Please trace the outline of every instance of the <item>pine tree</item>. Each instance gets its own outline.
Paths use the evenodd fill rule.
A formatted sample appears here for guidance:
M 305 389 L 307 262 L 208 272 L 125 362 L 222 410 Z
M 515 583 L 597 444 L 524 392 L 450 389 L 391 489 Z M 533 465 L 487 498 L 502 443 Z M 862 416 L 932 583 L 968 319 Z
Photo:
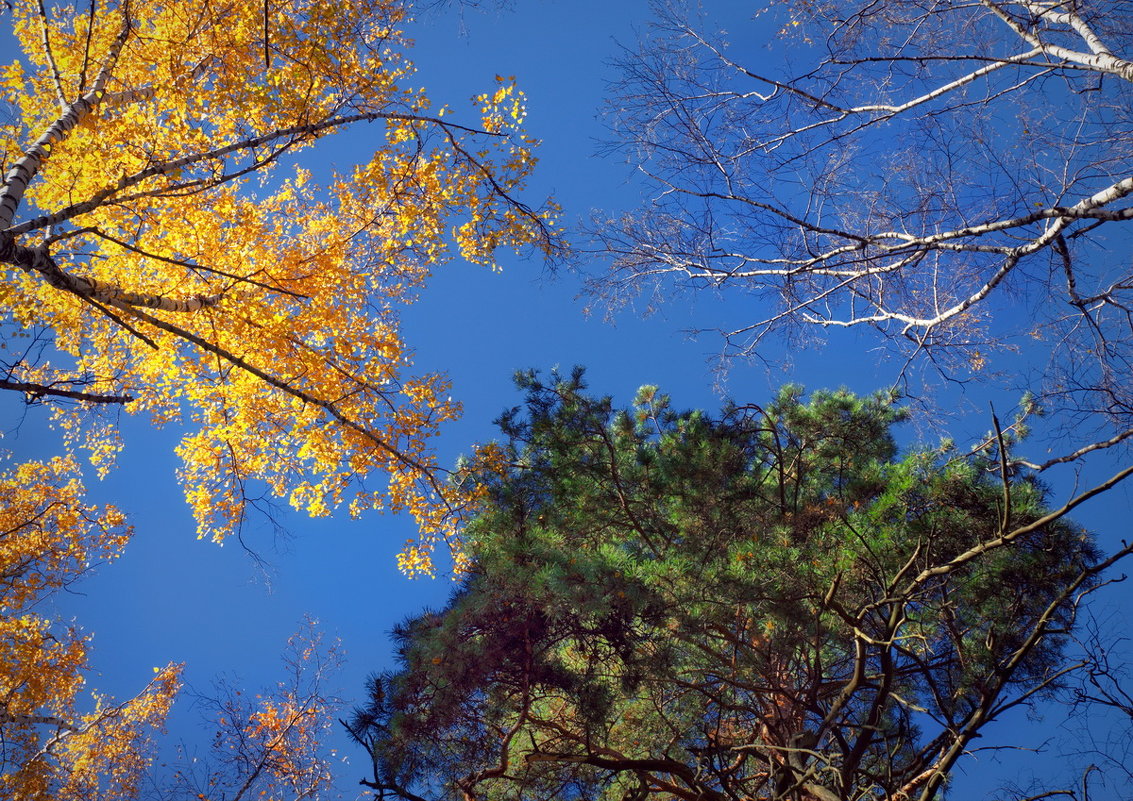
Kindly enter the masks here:
M 1053 687 L 1064 669 L 1063 637 L 1073 624 L 1076 597 L 1096 584 L 1102 563 L 1091 536 L 1045 504 L 1044 489 L 1033 481 L 1005 476 L 1001 452 L 898 451 L 892 430 L 904 415 L 892 398 L 785 388 L 768 406 L 728 406 L 719 416 L 675 410 L 655 388 L 645 387 L 627 411 L 587 395 L 580 373 L 546 382 L 525 374 L 526 404 L 502 417 L 507 469 L 480 475 L 490 500 L 469 528 L 473 569 L 445 609 L 413 618 L 395 632 L 400 668 L 372 680 L 370 704 L 357 712 L 350 729 L 373 756 L 375 791 L 407 799 L 730 799 L 934 798 L 973 738 L 1002 712 Z

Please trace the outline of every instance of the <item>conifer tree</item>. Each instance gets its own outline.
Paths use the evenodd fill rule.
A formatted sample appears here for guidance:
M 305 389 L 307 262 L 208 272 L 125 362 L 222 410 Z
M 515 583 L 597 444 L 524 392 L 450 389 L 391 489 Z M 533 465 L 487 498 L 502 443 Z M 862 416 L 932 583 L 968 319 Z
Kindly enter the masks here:
M 400 667 L 372 680 L 370 702 L 350 721 L 351 732 L 373 755 L 373 776 L 365 781 L 382 797 L 420 799 L 798 799 L 935 798 L 969 746 L 1002 713 L 1056 687 L 1067 669 L 1063 646 L 1079 599 L 1126 550 L 1102 560 L 1091 536 L 1064 516 L 1076 502 L 1051 511 L 1041 484 L 1005 472 L 1006 435 L 969 456 L 941 450 L 898 451 L 891 429 L 904 415 L 890 397 L 784 389 L 768 406 L 729 406 L 718 416 L 676 412 L 655 388 L 643 388 L 630 410 L 587 395 L 579 373 L 545 382 L 526 374 L 527 405 L 502 417 L 507 470 L 480 476 L 490 500 L 468 529 L 474 561 L 469 575 L 444 609 L 414 617 L 395 632 Z

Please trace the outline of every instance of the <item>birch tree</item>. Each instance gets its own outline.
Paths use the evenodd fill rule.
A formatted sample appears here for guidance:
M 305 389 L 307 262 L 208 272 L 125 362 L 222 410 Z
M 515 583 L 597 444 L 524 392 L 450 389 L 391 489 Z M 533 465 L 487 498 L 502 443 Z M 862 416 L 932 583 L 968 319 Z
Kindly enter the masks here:
M 119 444 L 115 411 L 182 427 L 180 476 L 201 536 L 220 540 L 239 531 L 251 502 L 265 492 L 313 515 L 380 508 L 412 512 L 422 533 L 399 557 L 406 573 L 430 572 L 433 548 L 450 546 L 459 563 L 458 524 L 474 497 L 457 489 L 436 465 L 429 440 L 460 411 L 442 375 L 412 375 L 397 311 L 448 259 L 460 257 L 492 267 L 498 247 L 550 252 L 556 247 L 548 209 L 532 209 L 520 197 L 535 160 L 523 131 L 524 97 L 510 81 L 487 86 L 463 121 L 406 83 L 413 71 L 401 32 L 407 7 L 397 0 L 189 3 L 97 2 L 64 5 L 18 0 L 0 11 L 19 50 L 0 69 L 0 387 L 46 409 L 64 436 L 65 455 L 11 467 L 0 479 L 0 795 L 12 799 L 137 798 L 149 767 L 150 739 L 162 725 L 180 681 L 180 665 L 161 667 L 135 698 L 120 703 L 85 691 L 90 638 L 73 625 L 50 618 L 50 595 L 125 548 L 129 533 L 121 511 L 84 502 L 76 450 L 86 448 L 98 473 L 110 469 Z M 221 722 L 221 740 L 247 746 L 215 776 L 180 775 L 174 794 L 194 788 L 201 798 L 276 793 L 313 798 L 328 779 L 317 741 L 328 717 L 320 652 L 305 645 L 294 652 L 292 684 Z M 371 144 L 358 163 L 307 170 L 296 159 L 356 127 Z
M 818 1 L 778 6 L 727 32 L 715 33 L 709 18 L 693 21 L 662 2 L 653 33 L 625 57 L 609 104 L 615 141 L 649 187 L 650 199 L 633 213 L 596 221 L 597 250 L 612 267 L 591 288 L 617 304 L 643 291 L 658 299 L 681 292 L 715 291 L 757 297 L 749 316 L 720 327 L 726 356 L 774 358 L 778 334 L 821 337 L 843 329 L 866 329 L 895 352 L 900 379 L 945 376 L 962 380 L 999 371 L 1045 395 L 1047 404 L 1106 419 L 1104 441 L 1129 436 L 1133 415 L 1132 317 L 1133 281 L 1128 252 L 1133 184 L 1131 9 L 1127 3 L 1086 0 L 1066 2 L 842 3 Z M 1010 352 L 1024 350 L 1037 375 L 1015 369 Z
M 202 4 L 92 3 L 48 8 L 43 2 L 14 2 L 8 15 L 23 54 L 3 68 L 0 149 L 5 178 L 0 194 L 0 261 L 4 266 L 0 387 L 52 405 L 71 447 L 86 444 L 98 469 L 107 469 L 119 444 L 112 427 L 90 423 L 92 409 L 110 404 L 161 424 L 183 422 L 181 478 L 201 536 L 220 540 L 240 529 L 253 484 L 316 516 L 344 505 L 353 514 L 376 508 L 410 511 L 420 524 L 421 540 L 407 545 L 400 564 L 408 573 L 429 572 L 432 548 L 453 540 L 464 502 L 440 474 L 428 444 L 440 425 L 460 413 L 443 376 L 409 374 L 409 351 L 398 330 L 397 312 L 436 268 L 454 255 L 490 266 L 499 246 L 549 252 L 555 247 L 547 210 L 533 210 L 518 196 L 534 162 L 531 140 L 522 135 L 523 95 L 508 81 L 487 88 L 464 123 L 404 82 L 412 72 L 400 31 L 407 9 L 397 0 L 253 2 Z M 339 174 L 312 174 L 294 159 L 347 129 L 363 126 L 372 151 Z

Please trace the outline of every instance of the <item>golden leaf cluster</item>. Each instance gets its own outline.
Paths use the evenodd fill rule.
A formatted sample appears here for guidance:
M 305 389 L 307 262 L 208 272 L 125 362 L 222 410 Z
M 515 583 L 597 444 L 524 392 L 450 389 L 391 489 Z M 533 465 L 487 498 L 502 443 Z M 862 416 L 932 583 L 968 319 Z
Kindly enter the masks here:
M 393 0 L 293 0 L 268 4 L 243 0 L 234 3 L 100 4 L 96 10 L 16 3 L 15 32 L 25 51 L 0 76 L 0 101 L 15 113 L 0 129 L 0 154 L 9 167 L 0 199 L 0 258 L 10 266 L 3 280 L 5 341 L 44 331 L 53 346 L 33 359 L 16 357 L 6 365 L 23 386 L 81 388 L 83 401 L 116 401 L 159 424 L 184 424 L 180 476 L 201 536 L 220 541 L 241 527 L 249 496 L 267 491 L 312 515 L 380 508 L 412 512 L 423 534 L 402 567 L 427 573 L 435 544 L 455 540 L 465 502 L 436 465 L 430 442 L 441 425 L 461 412 L 443 376 L 413 376 L 396 314 L 436 269 L 455 256 L 492 266 L 498 247 L 555 249 L 551 210 L 532 210 L 517 197 L 534 164 L 532 141 L 521 134 L 525 100 L 509 79 L 476 99 L 473 120 L 458 125 L 452 113 L 432 113 L 424 93 L 401 85 L 413 69 L 402 53 L 403 5 Z M 295 156 L 361 126 L 371 154 L 338 174 L 301 168 Z M 72 442 L 84 441 L 101 470 L 111 465 L 118 443 L 113 431 L 90 427 L 88 402 L 55 409 Z
M 132 798 L 147 767 L 150 733 L 162 725 L 179 683 L 179 666 L 161 667 L 144 691 L 123 704 L 83 691 L 89 640 L 74 627 L 46 617 L 44 599 L 123 549 L 130 534 L 119 511 L 84 503 L 75 454 L 84 447 L 99 474 L 111 468 L 121 442 L 110 408 L 180 429 L 180 477 L 200 535 L 220 541 L 240 529 L 251 498 L 267 492 L 312 515 L 382 509 L 410 512 L 422 531 L 400 560 L 407 573 L 431 573 L 433 549 L 448 543 L 462 567 L 458 526 L 479 492 L 439 468 L 431 444 L 440 426 L 461 412 L 443 375 L 413 375 L 397 312 L 446 261 L 461 257 L 494 268 L 498 248 L 556 250 L 552 205 L 535 210 L 519 199 L 534 164 L 533 141 L 523 135 L 524 98 L 511 81 L 499 81 L 462 121 L 404 82 L 413 74 L 400 29 L 407 17 L 399 0 L 234 0 L 224 3 L 145 3 L 127 0 L 72 6 L 17 0 L 5 8 L 21 52 L 0 68 L 0 387 L 48 404 L 63 435 L 63 457 L 16 466 L 0 478 L 0 798 Z M 251 712 L 239 734 L 279 763 L 281 777 L 301 774 L 323 712 L 284 693 Z M 335 153 L 367 152 L 336 172 L 312 155 L 328 140 L 349 138 Z
M 58 458 L 45 462 L 28 462 L 0 474 L 0 653 L 0 792 L 0 797 L 11 799 L 133 799 L 149 765 L 150 734 L 162 725 L 179 684 L 180 667 L 172 664 L 160 669 L 149 684 L 135 697 L 121 704 L 84 691 L 84 674 L 88 667 L 88 639 L 71 625 L 44 617 L 50 595 L 77 580 L 96 563 L 117 557 L 130 534 L 121 513 L 112 508 L 91 506 L 83 501 L 84 490 L 72 459 Z

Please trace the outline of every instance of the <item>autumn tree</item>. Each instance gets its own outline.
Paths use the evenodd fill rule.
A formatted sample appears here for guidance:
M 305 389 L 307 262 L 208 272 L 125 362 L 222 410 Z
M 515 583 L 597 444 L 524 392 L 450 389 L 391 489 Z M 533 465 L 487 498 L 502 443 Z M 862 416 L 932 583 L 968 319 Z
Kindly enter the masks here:
M 891 429 L 904 415 L 889 397 L 783 390 L 768 406 L 729 406 L 718 416 L 676 412 L 655 388 L 645 387 L 630 410 L 587 395 L 578 374 L 545 382 L 525 375 L 526 405 L 501 418 L 509 467 L 501 474 L 482 474 L 490 501 L 467 529 L 473 560 L 469 575 L 444 609 L 412 618 L 395 632 L 399 668 L 372 679 L 369 702 L 348 725 L 373 758 L 373 774 L 362 782 L 380 797 L 414 801 L 545 798 L 846 800 L 939 798 L 950 775 L 1001 715 L 1061 688 L 1074 668 L 1065 649 L 1081 600 L 1130 546 L 1103 560 L 1091 536 L 1065 516 L 1102 485 L 1052 510 L 1040 483 L 1006 472 L 1006 432 L 969 454 L 948 450 L 898 452 Z
M 88 505 L 73 461 L 61 457 L 43 463 L 29 462 L 0 474 L 0 796 L 11 799 L 133 799 L 149 765 L 151 735 L 161 726 L 179 684 L 181 666 L 171 664 L 159 669 L 137 696 L 123 703 L 88 693 L 84 687 L 90 640 L 73 626 L 49 618 L 43 611 L 53 594 L 75 582 L 94 564 L 118 556 L 130 533 L 120 512 L 112 508 Z
M 74 462 L 58 457 L 45 463 L 25 463 L 0 475 L 0 797 L 14 801 L 66 801 L 160 799 L 316 798 L 330 783 L 330 766 L 322 736 L 332 723 L 336 700 L 325 685 L 341 661 L 336 645 L 323 643 L 320 632 L 310 622 L 291 638 L 285 658 L 285 679 L 269 692 L 256 696 L 222 681 L 211 694 L 198 693 L 198 700 L 208 712 L 205 731 L 214 731 L 212 759 L 199 759 L 187 752 L 168 769 L 155 769 L 156 740 L 181 684 L 182 665 L 158 666 L 133 698 L 120 702 L 89 689 L 91 638 L 72 624 L 48 616 L 54 595 L 76 583 L 96 565 L 119 556 L 131 533 L 118 509 L 87 504 Z
M 289 639 L 283 657 L 284 677 L 273 687 L 255 695 L 244 684 L 226 676 L 217 680 L 210 691 L 195 693 L 204 728 L 215 732 L 206 754 L 183 745 L 169 775 L 159 772 L 153 778 L 155 789 L 147 795 L 170 801 L 237 801 L 262 798 L 295 800 L 324 798 L 333 785 L 332 761 L 336 754 L 326 746 L 326 733 L 335 722 L 335 712 L 341 703 L 333 693 L 330 683 L 342 664 L 342 652 L 337 642 L 328 642 L 315 621 L 308 618 Z
M 399 26 L 407 19 L 405 5 L 395 0 L 198 4 L 92 3 L 86 7 L 47 7 L 41 2 L 18 2 L 10 13 L 23 56 L 4 67 L 0 155 L 7 167 L 0 199 L 0 260 L 4 265 L 4 356 L 1 386 L 37 400 L 77 400 L 53 409 L 72 446 L 85 442 L 100 470 L 108 466 L 118 445 L 112 427 L 88 424 L 92 407 L 110 404 L 161 423 L 184 423 L 181 477 L 201 535 L 220 540 L 241 527 L 252 483 L 312 514 L 380 508 L 411 511 L 423 534 L 401 556 L 408 573 L 429 572 L 432 548 L 453 538 L 463 501 L 441 477 L 428 443 L 440 425 L 460 412 L 442 375 L 408 375 L 409 352 L 398 331 L 397 309 L 452 254 L 491 266 L 498 246 L 550 251 L 554 246 L 546 211 L 532 210 L 518 195 L 533 165 L 532 142 L 520 133 L 524 99 L 512 83 L 502 80 L 477 99 L 473 118 L 463 122 L 404 83 L 412 72 Z M 358 125 L 366 127 L 373 153 L 338 175 L 297 168 L 293 156 Z
M 398 312 L 437 267 L 456 256 L 489 266 L 498 247 L 553 251 L 549 209 L 532 209 L 520 197 L 534 162 L 531 140 L 522 135 L 524 97 L 509 80 L 486 88 L 468 115 L 432 107 L 423 92 L 408 83 L 413 71 L 401 31 L 408 9 L 398 0 L 195 3 L 96 2 L 67 5 L 18 0 L 0 10 L 11 30 L 0 75 L 0 297 L 0 387 L 47 408 L 67 452 L 48 462 L 17 465 L 0 479 L 0 739 L 0 794 L 7 798 L 132 798 L 146 765 L 148 736 L 161 724 L 178 681 L 178 666 L 164 667 L 137 697 L 120 705 L 81 694 L 87 660 L 87 636 L 46 616 L 51 593 L 120 551 L 128 538 L 120 511 L 83 502 L 76 452 L 85 447 L 98 472 L 109 470 L 118 446 L 117 411 L 182 428 L 180 477 L 201 536 L 220 540 L 240 530 L 251 500 L 267 493 L 315 516 L 346 506 L 353 515 L 375 507 L 413 513 L 422 537 L 406 546 L 400 565 L 409 573 L 430 572 L 433 548 L 444 543 L 460 558 L 455 535 L 469 498 L 439 470 L 429 445 L 439 426 L 460 412 L 442 375 L 411 375 L 409 351 L 398 330 Z M 256 746 L 266 767 L 302 755 L 315 721 L 284 698 L 271 708 L 252 707 L 235 735 Z M 350 129 L 371 139 L 370 151 L 356 164 L 298 166 L 296 158 Z M 264 769 L 253 783 L 258 791 L 288 780 L 288 770 Z
M 1133 63 L 1129 49 L 1132 15 L 1128 3 L 1093 0 L 1065 2 L 847 3 L 818 1 L 778 5 L 717 33 L 711 17 L 695 18 L 677 4 L 657 3 L 657 23 L 637 48 L 626 53 L 609 103 L 613 144 L 640 171 L 650 196 L 637 212 L 598 218 L 594 245 L 608 271 L 594 279 L 593 290 L 617 303 L 644 291 L 652 302 L 682 292 L 719 292 L 757 297 L 744 318 L 720 323 L 725 355 L 776 360 L 776 333 L 794 342 L 850 329 L 873 335 L 895 352 L 900 378 L 919 388 L 917 377 L 966 379 L 997 374 L 1042 394 L 1047 408 L 1071 410 L 1082 447 L 1082 422 L 1107 442 L 1133 434 L 1133 328 L 1128 324 L 1133 278 L 1127 257 L 1133 185 Z M 1037 351 L 1022 370 L 1008 353 Z

